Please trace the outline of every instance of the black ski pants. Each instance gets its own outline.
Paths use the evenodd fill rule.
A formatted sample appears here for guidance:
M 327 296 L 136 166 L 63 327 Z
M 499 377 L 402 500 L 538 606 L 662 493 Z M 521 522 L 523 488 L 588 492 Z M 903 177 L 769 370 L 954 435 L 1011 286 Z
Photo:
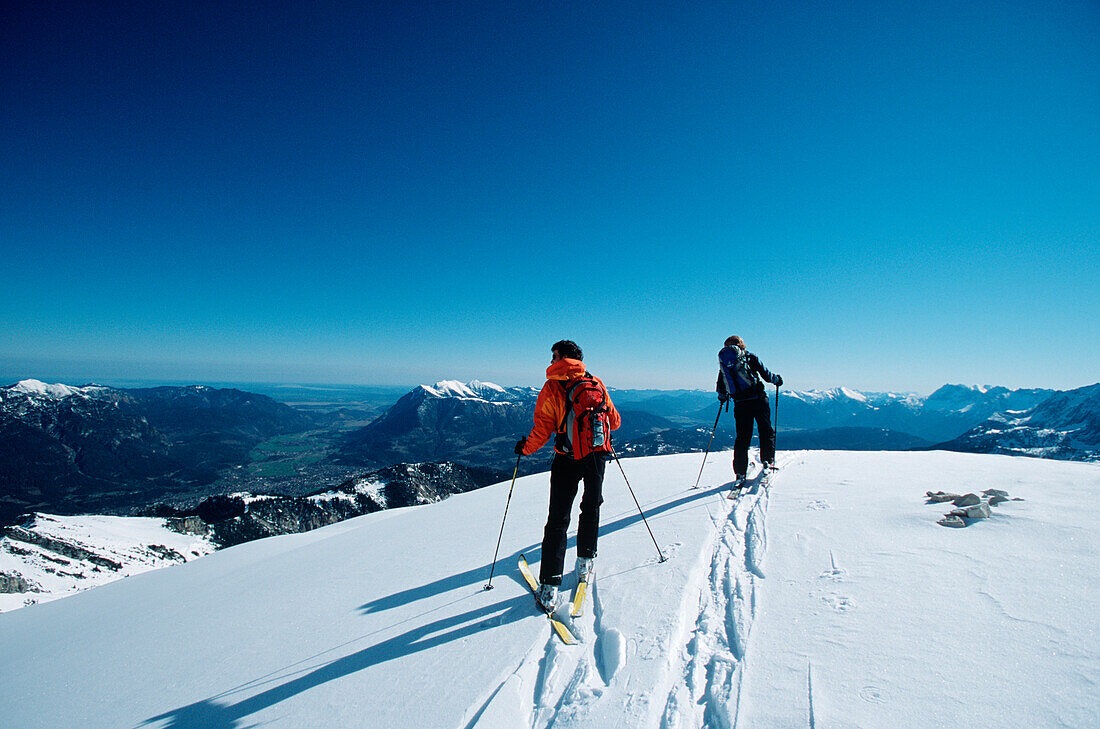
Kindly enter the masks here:
M 540 571 L 540 583 L 560 585 L 563 577 L 569 523 L 573 505 L 581 480 L 584 484 L 578 523 L 577 557 L 596 557 L 600 507 L 603 502 L 602 490 L 606 461 L 602 454 L 591 454 L 579 460 L 575 460 L 570 456 L 556 454 L 551 466 L 549 507 L 542 548 Z
M 771 423 L 771 410 L 767 395 L 739 402 L 735 401 L 734 412 L 736 431 L 733 465 L 735 474 L 740 477 L 746 475 L 748 463 L 748 451 L 752 438 L 754 420 L 758 429 L 761 462 L 772 463 L 775 457 L 775 433 Z

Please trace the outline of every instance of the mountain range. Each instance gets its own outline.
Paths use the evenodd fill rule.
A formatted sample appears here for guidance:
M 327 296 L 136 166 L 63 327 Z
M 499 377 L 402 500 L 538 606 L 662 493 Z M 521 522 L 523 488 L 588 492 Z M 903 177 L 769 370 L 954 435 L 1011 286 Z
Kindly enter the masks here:
M 455 381 L 443 381 L 431 386 L 421 385 L 400 398 L 391 408 L 368 425 L 349 434 L 335 455 L 338 460 L 351 465 L 374 466 L 396 462 L 453 461 L 508 470 L 515 459 L 511 449 L 516 439 L 530 428 L 538 391 L 533 388 L 506 388 L 476 380 L 467 384 Z
M 0 390 L 0 524 L 13 523 L 24 513 L 130 513 L 164 503 L 188 509 L 212 495 L 240 492 L 305 496 L 341 485 L 358 475 L 399 464 L 448 463 L 510 475 L 517 463 L 511 446 L 530 430 L 537 389 L 478 382 L 444 381 L 412 389 L 368 423 L 356 423 L 343 399 L 334 410 L 296 408 L 262 395 L 235 389 L 196 386 L 119 389 L 92 385 L 77 387 L 26 380 Z M 925 448 L 1032 455 L 1075 460 L 1096 460 L 1100 451 L 1096 425 L 1100 411 L 1096 385 L 1072 391 L 946 385 L 925 398 L 911 393 L 866 393 L 844 388 L 822 391 L 779 391 L 779 449 L 895 450 Z M 636 456 L 723 449 L 733 446 L 732 414 L 718 410 L 713 392 L 693 391 L 610 390 L 625 423 L 613 439 L 619 454 Z M 520 474 L 545 470 L 551 453 L 549 448 L 518 462 Z M 438 488 L 449 492 L 461 484 L 445 481 L 446 468 L 438 472 Z
M 994 453 L 1074 460 L 1100 460 L 1100 383 L 1091 386 L 1053 394 L 1034 407 L 1023 412 L 1010 410 L 996 413 L 984 422 L 963 434 L 936 447 L 946 450 L 981 453 Z
M 1001 413 L 1029 411 L 1058 393 L 1054 390 L 946 385 L 925 398 L 909 393 L 865 393 L 845 388 L 822 391 L 780 391 L 778 419 L 783 448 L 798 449 L 901 450 L 943 444 Z M 532 388 L 504 388 L 486 383 L 446 381 L 413 389 L 380 418 L 348 435 L 337 456 L 347 463 L 376 464 L 398 459 L 412 462 L 444 458 L 461 463 L 510 470 L 516 462 L 510 451 L 515 440 L 529 431 L 537 391 Z M 637 456 L 673 453 L 733 447 L 732 414 L 717 411 L 715 394 L 701 391 L 610 390 L 612 397 L 623 417 L 623 427 L 614 433 L 616 448 L 621 454 Z M 548 452 L 519 462 L 521 474 L 545 469 Z
M 25 511 L 54 511 L 67 514 L 128 509 L 157 501 L 170 495 L 194 493 L 218 479 L 219 473 L 247 461 L 252 447 L 274 436 L 305 431 L 314 426 L 310 416 L 265 396 L 231 389 L 215 389 L 203 386 L 120 389 L 99 386 L 71 387 L 26 380 L 0 390 L 0 525 Z

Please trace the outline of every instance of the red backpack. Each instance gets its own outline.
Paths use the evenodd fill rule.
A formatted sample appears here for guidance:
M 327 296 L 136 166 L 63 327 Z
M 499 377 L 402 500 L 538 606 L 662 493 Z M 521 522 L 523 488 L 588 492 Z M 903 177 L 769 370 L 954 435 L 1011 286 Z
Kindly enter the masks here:
M 559 439 L 560 445 L 578 461 L 591 453 L 611 453 L 611 433 L 609 413 L 606 394 L 602 386 L 586 372 L 584 376 L 577 379 L 565 386 L 567 408 L 565 418 L 559 431 L 566 437 Z

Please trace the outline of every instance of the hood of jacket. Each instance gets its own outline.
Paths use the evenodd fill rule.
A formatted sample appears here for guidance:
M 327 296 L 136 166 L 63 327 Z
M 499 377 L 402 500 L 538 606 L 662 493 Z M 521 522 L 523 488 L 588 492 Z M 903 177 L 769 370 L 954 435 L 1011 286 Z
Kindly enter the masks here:
M 549 380 L 570 380 L 584 375 L 586 371 L 584 363 L 580 360 L 569 358 L 563 358 L 553 363 L 546 369 L 546 378 Z

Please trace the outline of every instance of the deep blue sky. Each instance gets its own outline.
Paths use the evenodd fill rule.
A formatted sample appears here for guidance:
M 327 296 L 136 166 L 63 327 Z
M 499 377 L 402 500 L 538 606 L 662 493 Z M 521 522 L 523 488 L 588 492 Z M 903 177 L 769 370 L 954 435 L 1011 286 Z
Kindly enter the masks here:
M 1100 6 L 1095 2 L 514 2 L 495 3 L 218 3 L 23 3 L 0 10 L 0 262 L 0 376 L 81 382 L 134 378 L 412 384 L 448 378 L 538 385 L 555 339 L 571 337 L 584 347 L 592 371 L 617 387 L 712 387 L 721 340 L 735 332 L 794 388 L 831 387 L 928 392 L 944 382 L 1071 388 L 1100 380 Z

